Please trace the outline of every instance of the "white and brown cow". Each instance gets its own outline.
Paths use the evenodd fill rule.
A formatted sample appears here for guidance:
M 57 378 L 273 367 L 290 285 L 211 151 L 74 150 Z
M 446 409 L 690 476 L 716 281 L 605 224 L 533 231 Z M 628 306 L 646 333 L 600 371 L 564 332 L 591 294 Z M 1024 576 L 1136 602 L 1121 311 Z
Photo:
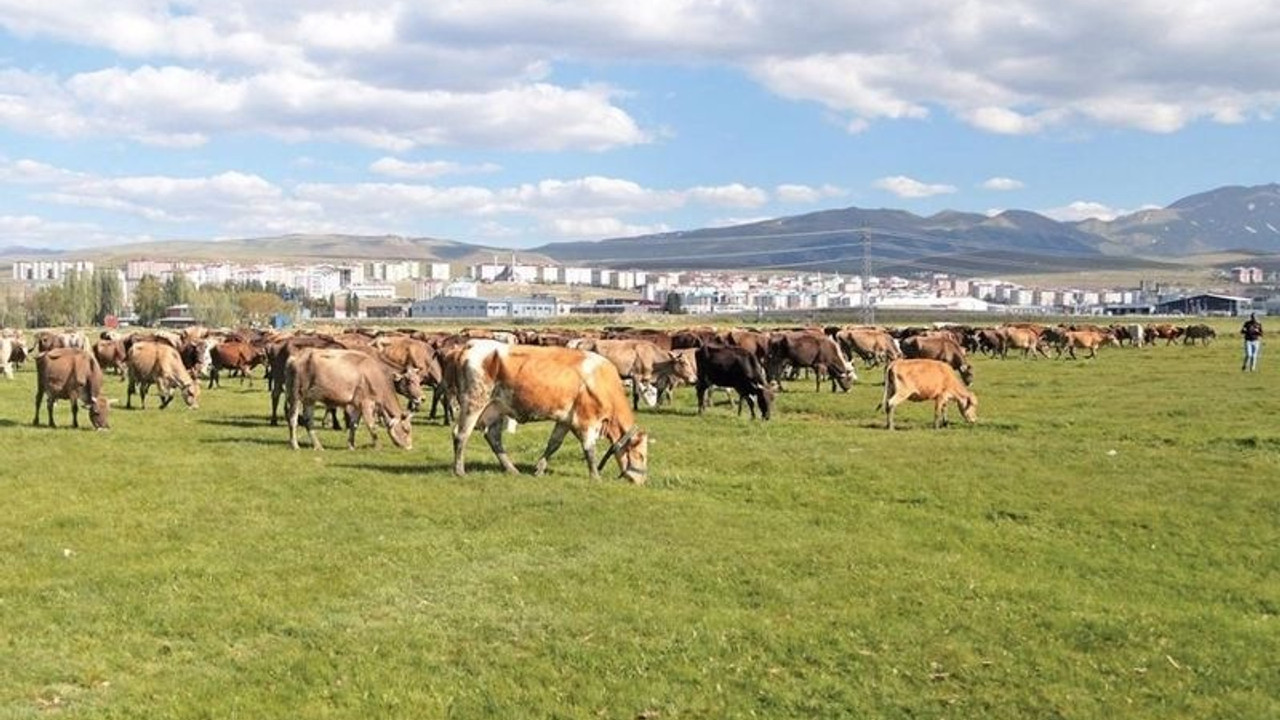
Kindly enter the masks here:
M 922 359 L 900 359 L 890 364 L 886 370 L 884 394 L 881 404 L 887 415 L 887 429 L 894 430 L 894 413 L 897 406 L 906 401 L 935 401 L 934 423 L 935 429 L 946 423 L 946 408 L 949 402 L 955 402 L 968 422 L 976 422 L 977 398 L 958 377 L 950 365 L 940 360 Z
M 99 430 L 108 428 L 109 402 L 103 394 L 103 375 L 101 367 L 92 353 L 79 348 L 59 348 L 41 354 L 36 357 L 37 377 L 37 391 L 35 401 L 35 414 L 32 424 L 38 426 L 42 401 L 46 403 L 49 427 L 54 427 L 53 406 L 56 399 L 66 399 L 70 401 L 72 413 L 72 427 L 78 427 L 79 404 L 83 402 L 88 409 L 92 425 Z
M 126 407 L 132 408 L 132 397 L 136 390 L 139 394 L 144 409 L 147 392 L 152 384 L 156 384 L 161 395 L 161 409 L 166 408 L 172 400 L 174 388 L 180 389 L 187 405 L 193 409 L 198 407 L 199 387 L 184 365 L 178 350 L 165 341 L 140 340 L 130 344 L 126 361 L 129 379 Z
M 550 420 L 556 422 L 547 446 L 536 465 L 534 474 L 540 476 L 569 431 L 581 441 L 590 476 L 595 480 L 610 457 L 616 457 L 622 475 L 637 485 L 646 481 L 648 437 L 635 423 L 617 368 L 598 354 L 571 348 L 509 345 L 491 340 L 470 340 L 446 366 L 446 380 L 460 407 L 454 430 L 454 470 L 457 475 L 465 474 L 464 456 L 467 440 L 477 424 L 484 428 L 485 438 L 505 470 L 512 473 L 518 472 L 502 445 L 502 433 L 507 419 L 523 422 Z M 597 464 L 595 445 L 602 436 L 612 444 Z
M 375 429 L 379 422 L 385 426 L 394 444 L 407 450 L 412 448 L 412 414 L 402 411 L 397 396 L 396 384 L 406 379 L 411 383 L 411 392 L 421 399 L 419 377 L 415 367 L 401 374 L 379 359 L 364 351 L 343 349 L 303 349 L 291 355 L 286 365 L 284 382 L 286 394 L 285 412 L 289 426 L 289 440 L 292 448 L 298 449 L 297 428 L 300 416 L 316 451 L 323 449 L 314 431 L 312 419 L 315 402 L 323 403 L 328 408 L 343 408 L 347 416 L 348 448 L 354 450 L 357 427 L 363 422 L 368 428 L 375 448 L 379 442 Z

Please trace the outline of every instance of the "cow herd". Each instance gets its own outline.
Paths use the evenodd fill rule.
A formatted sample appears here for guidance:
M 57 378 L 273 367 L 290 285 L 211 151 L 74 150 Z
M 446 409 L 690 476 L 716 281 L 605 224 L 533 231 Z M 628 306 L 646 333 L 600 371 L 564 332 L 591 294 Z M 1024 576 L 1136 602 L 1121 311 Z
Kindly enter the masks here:
M 126 406 L 132 408 L 135 393 L 143 409 L 153 388 L 163 409 L 178 395 L 189 408 L 198 408 L 202 379 L 207 379 L 206 391 L 221 387 L 224 377 L 253 385 L 253 372 L 261 367 L 270 400 L 270 425 L 286 419 L 289 445 L 297 449 L 299 423 L 306 429 L 313 448 L 322 449 L 314 430 L 314 408 L 319 404 L 336 430 L 345 420 L 348 448 L 354 448 L 358 426 L 366 425 L 376 446 L 380 425 L 397 447 L 412 448 L 412 415 L 430 400 L 430 416 L 452 426 L 455 473 L 465 473 L 464 452 L 469 436 L 478 427 L 505 470 L 516 472 L 502 442 L 504 428 L 512 422 L 553 421 L 553 431 L 534 471 L 540 475 L 569 432 L 581 443 L 589 474 L 594 478 L 611 458 L 624 478 L 641 484 L 647 475 L 648 435 L 635 423 L 638 410 L 665 402 L 677 386 L 694 386 L 699 415 L 705 412 L 717 387 L 737 396 L 737 411 L 769 421 L 784 383 L 808 372 L 816 390 L 848 391 L 858 375 L 851 359 L 886 367 L 882 406 L 888 428 L 893 430 L 895 408 L 907 401 L 934 401 L 936 426 L 946 423 L 946 407 L 953 402 L 968 422 L 977 420 L 972 356 L 1077 358 L 1080 350 L 1093 359 L 1101 346 L 1210 342 L 1215 332 L 1207 325 L 1174 326 L 1169 324 L 1063 325 L 1016 323 L 992 327 L 949 325 L 914 327 L 831 326 L 769 329 L 692 327 L 676 329 L 612 327 L 601 330 L 466 330 L 459 333 L 355 328 L 332 333 L 186 328 L 181 331 L 104 332 L 91 344 L 80 331 L 41 331 L 29 348 L 21 331 L 0 330 L 0 368 L 12 379 L 14 366 L 34 355 L 37 375 L 35 424 L 39 424 L 42 402 L 51 427 L 55 400 L 67 399 L 77 428 L 79 405 L 85 405 L 94 428 L 109 429 L 105 376 L 110 372 L 128 383 Z M 594 448 L 600 439 L 610 444 L 599 460 Z

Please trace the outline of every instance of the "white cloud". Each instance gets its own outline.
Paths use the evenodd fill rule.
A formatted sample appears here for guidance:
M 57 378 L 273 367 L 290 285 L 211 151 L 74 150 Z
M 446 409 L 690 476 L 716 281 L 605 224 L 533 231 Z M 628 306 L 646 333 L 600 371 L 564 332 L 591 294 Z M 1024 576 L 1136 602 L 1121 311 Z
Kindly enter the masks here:
M 0 215 L 0 236 L 4 236 L 4 245 L 34 247 L 45 249 L 67 249 L 115 244 L 150 239 L 144 236 L 127 236 L 105 232 L 102 228 L 92 223 L 52 221 L 39 216 L 27 215 Z
M 377 174 L 404 179 L 430 179 L 452 174 L 492 173 L 501 170 L 501 166 L 493 163 L 485 163 L 477 165 L 467 165 L 449 161 L 405 161 L 391 157 L 382 157 L 370 164 L 369 170 Z
M 829 184 L 815 187 L 801 184 L 783 184 L 777 186 L 774 191 L 776 199 L 780 202 L 791 204 L 813 204 L 829 198 L 843 197 L 848 193 L 845 189 Z
M 598 85 L 570 89 L 539 82 L 478 92 L 392 90 L 354 80 L 277 71 L 241 77 L 225 77 L 217 73 L 174 66 L 130 69 L 115 68 L 73 75 L 64 82 L 15 70 L 0 74 L 0 125 L 34 134 L 83 137 L 116 135 L 155 144 L 192 146 L 217 133 L 264 133 L 290 141 L 325 139 L 398 150 L 422 146 L 448 145 L 550 151 L 573 149 L 596 151 L 648 142 L 650 138 L 628 114 L 613 104 L 614 90 Z
M 873 183 L 875 187 L 889 192 L 901 198 L 912 199 L 930 197 L 936 195 L 954 193 L 958 189 L 954 186 L 945 184 L 928 184 L 906 176 L 893 176 L 878 179 Z
M 1023 0 L 1013 3 L 950 3 L 916 0 L 853 6 L 821 0 L 730 0 L 712 3 L 666 0 L 570 4 L 552 0 L 398 3 L 376 8 L 349 0 L 328 0 L 300 5 L 185 0 L 181 2 L 68 0 L 42 3 L 0 0 L 0 30 L 15 37 L 47 39 L 115 54 L 126 62 L 107 61 L 80 84 L 44 73 L 19 93 L 0 75 L 0 124 L 27 132 L 63 137 L 99 135 L 186 146 L 225 132 L 269 132 L 281 137 L 337 139 L 391 149 L 454 143 L 532 149 L 603 149 L 645 142 L 649 137 L 606 91 L 551 85 L 558 63 L 607 68 L 613 63 L 698 64 L 738 68 L 781 97 L 821 104 L 854 133 L 877 121 L 927 118 L 945 111 L 988 133 L 1027 134 L 1081 122 L 1168 133 L 1200 120 L 1235 124 L 1270 117 L 1280 105 L 1280 67 L 1255 60 L 1273 53 L 1280 6 L 1246 0 L 1221 0 L 1213 4 L 1140 2 L 1099 4 L 1090 0 Z
M 739 183 L 734 183 L 729 185 L 717 186 L 703 186 L 691 188 L 684 193 L 691 202 L 702 204 L 725 207 L 750 208 L 758 207 L 768 202 L 768 193 L 762 189 L 755 187 L 749 187 Z
M 629 224 L 612 217 L 591 217 L 587 218 L 554 218 L 544 225 L 544 229 L 561 238 L 600 239 L 616 237 L 626 237 L 668 232 L 669 228 L 664 224 L 646 225 Z
M 1102 203 L 1090 201 L 1076 201 L 1067 205 L 1040 211 L 1043 215 L 1062 222 L 1076 222 L 1088 219 L 1094 219 L 1109 221 L 1128 213 L 1128 211 L 1119 210 Z
M 981 187 L 988 190 L 999 191 L 1010 191 L 1022 189 L 1026 185 L 1021 181 L 1016 179 L 1005 177 L 992 177 L 982 183 Z

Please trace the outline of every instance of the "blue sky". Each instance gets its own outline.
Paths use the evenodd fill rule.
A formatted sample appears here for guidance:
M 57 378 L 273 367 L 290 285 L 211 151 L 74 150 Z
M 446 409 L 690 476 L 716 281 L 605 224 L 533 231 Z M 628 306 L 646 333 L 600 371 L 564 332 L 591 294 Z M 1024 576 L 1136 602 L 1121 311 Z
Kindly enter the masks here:
M 646 3 L 462 0 L 372 5 L 338 0 L 236 4 L 210 0 L 64 0 L 54 3 L 0 0 L 0 246 L 71 248 L 156 239 L 200 239 L 322 232 L 429 236 L 509 247 L 723 225 L 846 206 L 899 208 L 925 215 L 944 209 L 985 212 L 1018 207 L 1060 219 L 1107 218 L 1224 185 L 1274 183 L 1280 161 L 1275 115 L 1280 103 L 1280 6 L 1232 0 L 1178 3 L 1077 0 L 946 3 L 904 0 L 880 8 L 814 0 L 650 0 Z

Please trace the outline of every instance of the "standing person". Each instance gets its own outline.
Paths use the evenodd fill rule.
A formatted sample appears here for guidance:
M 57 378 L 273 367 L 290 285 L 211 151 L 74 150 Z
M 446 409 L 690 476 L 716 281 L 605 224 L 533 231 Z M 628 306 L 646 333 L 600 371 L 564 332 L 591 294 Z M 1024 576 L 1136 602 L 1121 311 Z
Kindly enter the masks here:
M 1260 339 L 1263 334 L 1262 324 L 1256 318 L 1256 314 L 1251 313 L 1249 320 L 1244 323 L 1240 332 L 1244 339 L 1244 359 L 1242 365 L 1242 371 L 1256 371 L 1258 356 L 1260 349 Z

